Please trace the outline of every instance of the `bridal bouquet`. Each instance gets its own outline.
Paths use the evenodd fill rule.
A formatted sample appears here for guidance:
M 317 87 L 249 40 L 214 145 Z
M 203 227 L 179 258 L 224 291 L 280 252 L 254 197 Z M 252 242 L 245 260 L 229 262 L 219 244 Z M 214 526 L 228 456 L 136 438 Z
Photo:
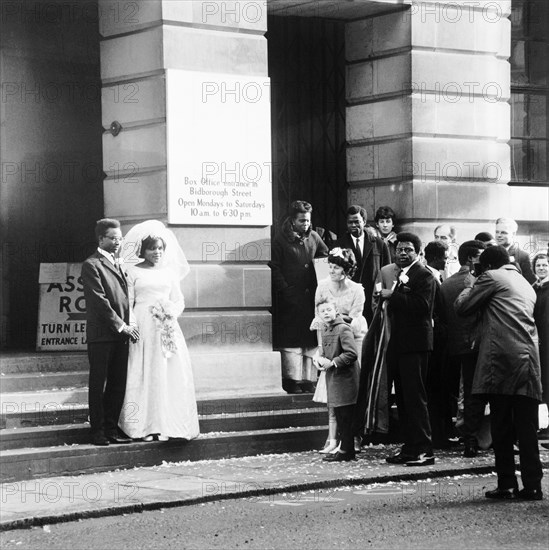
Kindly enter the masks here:
M 171 304 L 159 302 L 149 308 L 156 325 L 160 333 L 162 353 L 167 358 L 171 357 L 177 350 L 175 327 L 175 323 L 177 323 L 177 319 L 172 311 Z

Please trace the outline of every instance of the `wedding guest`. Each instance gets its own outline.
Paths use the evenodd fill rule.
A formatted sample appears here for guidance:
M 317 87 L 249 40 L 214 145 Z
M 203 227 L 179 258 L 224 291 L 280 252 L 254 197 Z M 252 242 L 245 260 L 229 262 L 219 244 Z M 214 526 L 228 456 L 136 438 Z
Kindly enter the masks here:
M 180 284 L 189 271 L 188 263 L 175 235 L 159 221 L 149 220 L 135 226 L 128 232 L 124 254 L 127 262 L 140 262 L 128 268 L 128 277 L 130 302 L 141 331 L 141 339 L 129 346 L 128 373 L 123 411 L 120 420 L 120 428 L 132 438 L 151 442 L 153 438 L 163 441 L 173 438 L 193 439 L 199 435 L 199 427 L 193 377 L 190 358 L 184 337 L 177 321 L 185 306 Z
M 471 240 L 462 244 L 458 251 L 458 256 L 461 267 L 460 271 L 442 283 L 441 288 L 441 294 L 447 322 L 449 363 L 456 366 L 460 373 L 463 383 L 463 399 L 464 403 L 462 432 L 464 441 L 464 457 L 471 458 L 477 456 L 479 447 L 477 437 L 484 414 L 485 406 L 485 401 L 482 397 L 471 393 L 478 354 L 477 321 L 477 314 L 465 316 L 457 315 L 454 307 L 454 303 L 459 294 L 464 290 L 466 278 L 478 268 L 480 255 L 486 247 L 484 242 L 477 240 Z
M 452 369 L 448 361 L 447 347 L 448 339 L 451 335 L 447 335 L 446 312 L 443 306 L 441 290 L 442 279 L 441 274 L 446 266 L 449 252 L 448 247 L 443 240 L 429 242 L 424 249 L 425 265 L 431 272 L 437 283 L 435 297 L 435 303 L 433 313 L 433 350 L 429 358 L 429 364 L 427 382 L 428 403 L 433 443 L 434 448 L 447 448 L 451 446 L 450 439 L 453 435 L 454 400 L 456 402 L 459 389 L 459 369 Z
M 317 375 L 312 363 L 312 357 L 317 347 L 316 334 L 308 329 L 315 315 L 314 297 L 317 285 L 314 259 L 328 256 L 328 248 L 317 233 L 311 229 L 312 205 L 304 201 L 294 201 L 280 231 L 273 240 L 271 263 L 273 294 L 273 339 L 274 349 L 280 351 L 282 367 L 282 387 L 288 393 L 314 392 Z
M 519 243 L 515 241 L 518 228 L 516 221 L 510 218 L 500 218 L 496 221 L 495 236 L 497 245 L 504 247 L 507 251 L 509 255 L 511 264 L 515 264 L 526 280 L 531 284 L 535 283 L 536 278 L 532 270 L 532 267 L 528 253 L 520 248 Z
M 352 277 L 357 268 L 356 260 L 352 250 L 338 248 L 331 249 L 327 258 L 328 262 L 329 276 L 319 282 L 315 294 L 315 303 L 324 297 L 328 296 L 334 299 L 339 313 L 345 322 L 349 323 L 355 337 L 355 342 L 358 351 L 367 330 L 367 322 L 362 314 L 365 300 L 365 294 L 362 285 L 353 281 Z M 312 330 L 320 327 L 318 314 L 311 326 Z
M 505 500 L 520 498 L 526 500 L 542 500 L 541 480 L 543 475 L 537 438 L 538 404 L 541 399 L 540 369 L 534 313 L 536 294 L 516 266 L 511 264 L 509 254 L 503 246 L 496 246 L 485 249 L 480 256 L 480 266 L 483 273 L 477 278 L 470 274 L 466 277 L 465 288 L 458 297 L 455 304 L 458 314 L 468 315 L 479 311 L 481 327 L 479 355 L 476 366 L 472 392 L 487 396 L 490 405 L 491 429 L 497 476 L 497 488 L 484 493 L 487 498 Z M 513 443 L 518 439 L 521 475 L 524 488 L 518 492 Z
M 486 247 L 495 246 L 497 245 L 496 241 L 494 237 L 491 233 L 487 232 L 479 232 L 474 238 L 474 240 L 480 241 L 484 243 Z
M 316 304 L 319 317 L 323 321 L 322 334 L 322 353 L 315 361 L 318 369 L 326 372 L 327 399 L 328 405 L 334 408 L 341 445 L 335 454 L 326 454 L 323 460 L 333 462 L 349 461 L 355 459 L 355 455 L 352 426 L 353 416 L 353 410 L 357 399 L 359 368 L 357 362 L 357 352 L 352 331 L 338 313 L 334 299 L 326 295 Z
M 377 236 L 385 242 L 390 252 L 390 262 L 395 262 L 396 254 L 396 234 L 395 230 L 396 220 L 395 212 L 388 206 L 382 206 L 377 209 L 374 220 L 377 230 Z
M 431 272 L 439 285 L 442 283 L 442 276 L 441 272 L 443 272 L 447 264 L 449 253 L 449 247 L 442 240 L 429 242 L 425 247 L 424 252 L 425 265 Z
M 357 205 L 351 205 L 347 211 L 347 223 L 348 233 L 341 238 L 336 243 L 338 247 L 352 249 L 357 262 L 357 269 L 352 280 L 363 285 L 365 294 L 365 304 L 363 314 L 369 324 L 373 318 L 373 314 L 371 302 L 374 285 L 379 270 L 390 262 L 390 255 L 388 247 L 382 239 L 369 233 L 365 228 L 367 220 L 367 215 L 365 209 Z
M 87 337 L 88 356 L 90 365 L 89 382 L 89 403 L 91 435 L 93 444 L 104 447 L 112 443 L 130 443 L 130 439 L 118 430 L 118 422 L 123 403 L 126 383 L 129 340 L 138 341 L 140 336 L 139 331 L 132 319 L 126 275 L 119 263 L 118 253 L 122 240 L 122 234 L 119 220 L 105 218 L 97 221 L 95 232 L 98 243 L 98 250 L 83 263 L 81 275 L 86 303 Z
M 458 245 L 456 242 L 456 229 L 453 225 L 443 224 L 437 226 L 434 231 L 435 241 L 439 241 L 448 246 L 448 258 L 443 275 L 443 281 L 460 270 L 458 259 Z
M 435 461 L 433 451 L 427 402 L 426 381 L 429 354 L 433 348 L 433 328 L 432 317 L 437 284 L 430 271 L 419 262 L 421 242 L 417 235 L 406 232 L 402 232 L 397 235 L 397 264 L 401 269 L 394 289 L 381 289 L 380 294 L 382 299 L 387 300 L 391 329 L 390 339 L 387 351 L 387 364 L 394 374 L 399 421 L 403 426 L 404 444 L 399 452 L 386 458 L 387 463 L 414 466 L 432 465 Z
M 537 294 L 534 316 L 538 332 L 541 370 L 541 378 L 543 393 L 543 402 L 549 405 L 549 271 L 548 254 L 541 253 L 536 255 L 533 261 L 533 269 L 537 279 L 533 286 Z
M 325 298 L 333 299 L 339 313 L 345 322 L 349 323 L 354 337 L 357 350 L 361 349 L 363 339 L 367 330 L 367 323 L 362 314 L 365 300 L 363 285 L 353 282 L 351 278 L 356 268 L 356 262 L 353 252 L 349 249 L 333 248 L 328 256 L 329 277 L 320 281 L 315 294 L 315 303 L 319 303 Z M 329 431 L 328 438 L 324 447 L 320 452 L 326 454 L 335 450 L 338 446 L 336 418 L 333 407 L 328 407 L 329 417 Z M 317 314 L 311 325 L 311 330 L 321 330 L 323 324 L 317 310 Z M 314 401 L 325 402 L 315 392 Z M 324 377 L 325 373 L 321 371 L 320 378 Z M 319 337 L 319 347 L 321 344 L 321 337 Z

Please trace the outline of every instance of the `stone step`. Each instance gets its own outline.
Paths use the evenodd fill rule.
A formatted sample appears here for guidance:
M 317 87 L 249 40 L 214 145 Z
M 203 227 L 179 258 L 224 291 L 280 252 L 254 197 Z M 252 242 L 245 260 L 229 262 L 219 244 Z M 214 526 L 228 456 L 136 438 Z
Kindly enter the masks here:
M 0 413 L 2 416 L 6 414 L 23 414 L 27 412 L 40 412 L 48 410 L 56 410 L 69 409 L 88 404 L 88 391 L 87 387 L 82 387 L 78 388 L 70 388 L 55 390 L 49 390 L 21 392 L 0 393 Z
M 42 372 L 19 374 L 11 374 L 3 375 L 0 380 L 0 391 L 3 393 L 24 392 L 39 391 L 66 388 L 86 387 L 88 383 L 88 371 L 83 371 L 52 372 Z
M 106 447 L 97 447 L 89 444 L 5 450 L 0 457 L 0 482 L 4 483 L 46 477 L 81 474 L 137 467 L 158 465 L 164 462 L 174 462 L 229 458 L 288 452 L 298 452 L 319 448 L 326 439 L 326 427 L 310 426 L 306 427 L 203 434 L 193 441 L 177 440 L 170 440 L 166 442 L 139 442 L 122 445 L 113 445 Z
M 46 392 L 38 392 L 23 394 L 16 393 L 0 395 L 1 412 L 0 417 L 0 429 L 27 428 L 41 426 L 84 423 L 88 420 L 87 389 L 77 389 L 70 391 Z M 242 395 L 237 397 L 213 398 L 203 394 L 197 396 L 197 409 L 200 417 L 212 416 L 238 415 L 242 416 L 262 412 L 273 413 L 280 410 L 295 410 L 320 406 L 321 409 L 326 409 L 324 405 L 313 403 L 311 394 L 300 394 L 290 395 L 282 393 L 276 394 L 263 394 L 257 393 L 253 395 Z
M 219 396 L 228 396 L 232 392 L 255 393 L 259 387 L 265 393 L 274 393 L 281 390 L 280 353 L 261 347 L 254 351 L 246 350 L 239 351 L 235 348 L 231 353 L 223 349 L 215 353 L 200 351 L 190 352 L 191 361 L 197 393 L 215 393 Z M 24 353 L 0 354 L 0 400 L 7 393 L 12 393 L 16 384 L 18 392 L 53 389 L 54 387 L 69 388 L 75 386 L 71 382 L 77 372 L 88 373 L 89 367 L 86 352 L 48 352 L 41 353 Z M 51 377 L 52 387 L 35 387 L 41 384 L 47 384 L 47 373 L 65 373 L 67 379 Z M 33 379 L 33 374 L 38 378 L 42 374 L 46 377 L 39 382 Z M 76 402 L 69 396 L 69 403 L 81 402 L 76 394 Z M 25 387 L 21 386 L 25 381 L 29 386 Z M 2 383 L 5 378 L 7 383 Z
M 246 413 L 201 415 L 199 419 L 201 434 L 217 432 L 233 432 L 309 426 L 326 426 L 328 421 L 326 407 L 316 407 L 284 410 L 256 411 Z M 0 430 L 0 450 L 21 449 L 28 447 L 41 447 L 89 443 L 90 438 L 89 423 L 42 426 L 25 428 L 14 428 Z
M 18 353 L 4 353 L 0 354 L 0 373 L 4 375 L 13 374 L 47 373 L 56 372 L 67 372 L 84 371 L 88 372 L 89 368 L 88 356 L 86 352 L 42 352 L 38 353 L 26 352 L 20 352 Z
M 0 429 L 15 429 L 44 426 L 83 423 L 88 421 L 88 408 L 87 404 L 75 404 L 74 406 L 61 408 L 54 406 L 41 408 L 40 406 L 27 410 L 22 410 L 8 404 L 6 407 L 6 412 L 0 415 Z

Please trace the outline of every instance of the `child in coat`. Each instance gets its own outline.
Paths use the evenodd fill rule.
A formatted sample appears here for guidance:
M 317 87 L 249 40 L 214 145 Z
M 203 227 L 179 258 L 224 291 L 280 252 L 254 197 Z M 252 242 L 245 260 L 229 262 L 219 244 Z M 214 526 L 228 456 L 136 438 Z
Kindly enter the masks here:
M 318 369 L 326 371 L 327 398 L 328 406 L 334 407 L 341 444 L 338 453 L 325 455 L 324 460 L 337 462 L 355 460 L 354 440 L 352 429 L 353 414 L 358 394 L 359 368 L 357 361 L 358 356 L 353 333 L 349 325 L 345 323 L 339 314 L 334 299 L 328 296 L 319 299 L 316 305 L 318 314 L 324 325 L 321 330 L 322 334 L 322 353 L 315 361 Z

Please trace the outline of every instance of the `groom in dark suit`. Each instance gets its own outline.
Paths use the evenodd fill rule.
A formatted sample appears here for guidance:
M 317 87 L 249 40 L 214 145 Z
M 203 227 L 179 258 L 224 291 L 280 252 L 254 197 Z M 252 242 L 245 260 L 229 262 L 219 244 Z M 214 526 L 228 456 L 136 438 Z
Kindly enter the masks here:
M 372 304 L 372 296 L 376 279 L 381 268 L 391 262 L 389 249 L 382 239 L 365 230 L 367 215 L 365 209 L 357 205 L 351 205 L 347 211 L 347 223 L 348 233 L 338 240 L 335 246 L 352 249 L 357 261 L 357 269 L 352 279 L 353 281 L 363 285 L 365 293 L 365 301 L 363 314 L 370 326 L 373 317 Z
M 126 384 L 129 340 L 136 341 L 140 338 L 137 326 L 131 322 L 131 308 L 129 303 L 126 277 L 116 256 L 122 241 L 122 234 L 119 221 L 111 219 L 100 219 L 96 225 L 95 232 L 98 243 L 98 250 L 83 263 L 81 275 L 86 303 L 87 335 L 88 355 L 90 365 L 89 384 L 89 408 L 92 442 L 96 445 L 105 446 L 111 443 L 126 443 L 132 441 L 118 431 L 118 421 L 122 407 Z
M 430 424 L 427 403 L 426 381 L 429 355 L 433 348 L 433 322 L 432 318 L 437 284 L 431 272 L 420 263 L 419 258 L 421 243 L 419 237 L 412 233 L 402 232 L 397 235 L 396 246 L 396 263 L 401 268 L 394 289 L 382 289 L 380 293 L 382 298 L 388 301 L 388 312 L 390 319 L 391 333 L 387 353 L 387 363 L 394 377 L 399 418 L 404 436 L 404 444 L 399 453 L 386 459 L 388 463 L 415 466 L 434 464 Z

